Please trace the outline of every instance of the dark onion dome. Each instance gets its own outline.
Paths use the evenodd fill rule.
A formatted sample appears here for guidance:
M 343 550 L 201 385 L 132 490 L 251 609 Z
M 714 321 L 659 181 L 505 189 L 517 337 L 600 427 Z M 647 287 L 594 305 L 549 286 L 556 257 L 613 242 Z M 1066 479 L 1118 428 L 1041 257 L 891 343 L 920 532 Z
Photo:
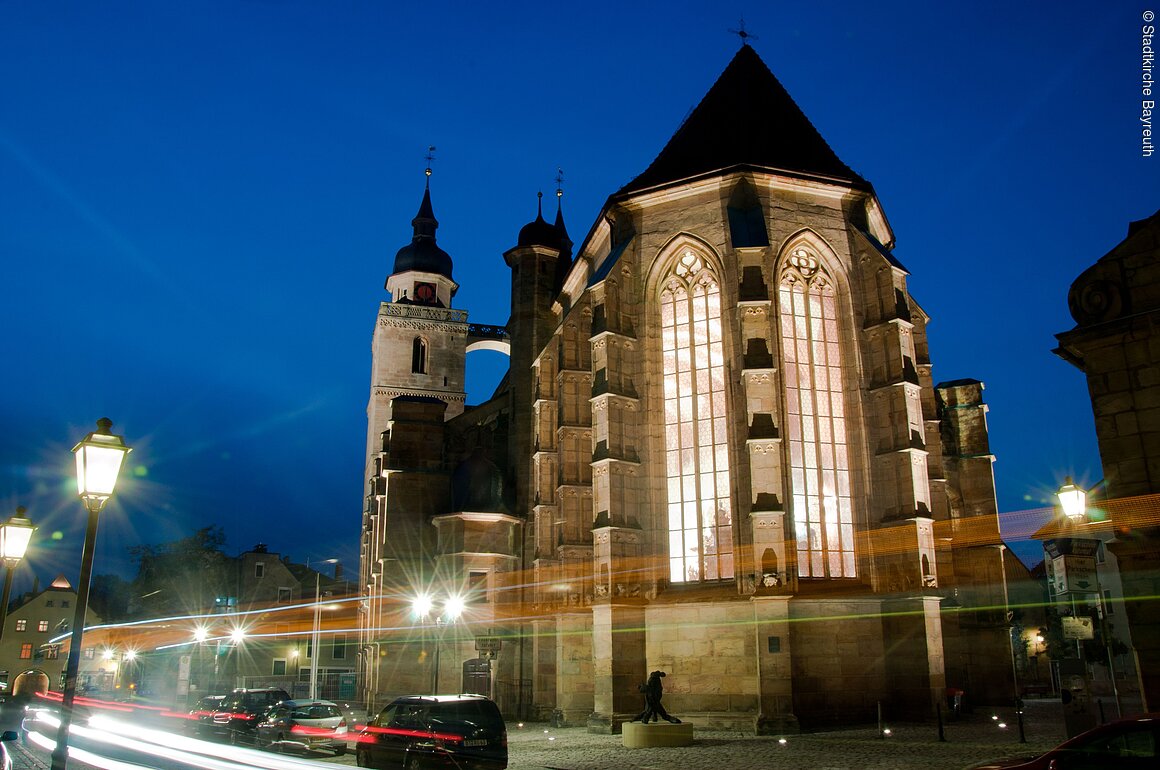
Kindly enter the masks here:
M 518 238 L 517 247 L 541 246 L 557 250 L 561 250 L 561 234 L 555 225 L 547 222 L 542 215 L 542 193 L 538 193 L 538 210 L 536 219 L 522 228 Z
M 491 512 L 506 513 L 506 507 L 503 502 L 503 483 L 501 470 L 486 456 L 482 447 L 475 447 L 471 454 L 454 469 L 451 478 L 452 511 Z
M 433 213 L 428 186 L 425 192 L 418 214 L 412 221 L 414 235 L 411 243 L 398 251 L 395 258 L 393 274 L 414 271 L 436 274 L 452 279 L 452 259 L 447 253 L 437 246 L 435 233 L 438 223 Z

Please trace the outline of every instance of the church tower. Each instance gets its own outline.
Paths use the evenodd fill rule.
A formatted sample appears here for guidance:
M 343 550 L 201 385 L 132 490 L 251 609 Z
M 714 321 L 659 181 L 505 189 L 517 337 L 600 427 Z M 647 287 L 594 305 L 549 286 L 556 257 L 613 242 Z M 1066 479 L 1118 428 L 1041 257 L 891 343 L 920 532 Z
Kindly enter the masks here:
M 452 258 L 436 244 L 437 223 L 431 201 L 429 179 L 413 223 L 413 240 L 397 252 L 392 271 L 384 283 L 391 299 L 380 304 L 372 340 L 372 364 L 365 471 L 365 495 L 360 554 L 360 582 L 366 598 L 361 608 L 360 629 L 364 684 L 373 693 L 379 685 L 379 629 L 389 626 L 387 597 L 416 590 L 415 583 L 432 574 L 437 533 L 431 518 L 447 512 L 452 503 L 446 422 L 465 410 L 465 362 L 468 326 L 466 311 L 451 308 L 451 301 L 458 287 L 452 276 Z

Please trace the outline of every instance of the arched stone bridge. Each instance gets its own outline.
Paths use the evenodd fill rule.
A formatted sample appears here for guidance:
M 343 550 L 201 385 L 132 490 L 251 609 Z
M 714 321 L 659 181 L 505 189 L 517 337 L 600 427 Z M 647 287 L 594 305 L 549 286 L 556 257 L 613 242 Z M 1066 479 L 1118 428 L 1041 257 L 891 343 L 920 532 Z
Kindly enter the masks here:
M 469 323 L 468 328 L 466 352 L 470 353 L 475 350 L 494 350 L 510 356 L 510 338 L 505 326 Z

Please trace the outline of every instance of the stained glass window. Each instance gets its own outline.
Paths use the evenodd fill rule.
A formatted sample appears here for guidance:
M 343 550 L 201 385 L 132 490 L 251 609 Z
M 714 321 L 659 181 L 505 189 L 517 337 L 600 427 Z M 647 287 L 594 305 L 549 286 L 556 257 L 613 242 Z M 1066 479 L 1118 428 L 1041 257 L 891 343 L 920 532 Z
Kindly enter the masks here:
M 724 357 L 719 283 L 708 263 L 688 250 L 680 258 L 660 292 L 667 491 L 667 526 L 669 538 L 670 581 L 674 583 L 726 580 L 734 577 L 730 472 L 728 454 Z
M 798 574 L 802 577 L 855 577 L 854 533 L 836 301 L 833 286 L 817 258 L 803 247 L 793 251 L 783 268 L 779 291 L 779 312 L 783 345 L 792 504 L 798 559 Z

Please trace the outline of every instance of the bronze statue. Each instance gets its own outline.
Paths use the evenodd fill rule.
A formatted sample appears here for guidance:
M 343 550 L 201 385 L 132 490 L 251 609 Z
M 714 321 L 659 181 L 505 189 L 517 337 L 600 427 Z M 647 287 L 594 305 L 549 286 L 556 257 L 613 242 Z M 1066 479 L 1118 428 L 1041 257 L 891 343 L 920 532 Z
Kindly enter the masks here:
M 652 671 L 645 684 L 639 686 L 638 690 L 645 695 L 646 705 L 645 710 L 631 721 L 634 722 L 639 721 L 646 724 L 660 717 L 673 724 L 680 724 L 681 720 L 668 714 L 661 703 L 663 692 L 661 678 L 667 675 L 662 671 Z

